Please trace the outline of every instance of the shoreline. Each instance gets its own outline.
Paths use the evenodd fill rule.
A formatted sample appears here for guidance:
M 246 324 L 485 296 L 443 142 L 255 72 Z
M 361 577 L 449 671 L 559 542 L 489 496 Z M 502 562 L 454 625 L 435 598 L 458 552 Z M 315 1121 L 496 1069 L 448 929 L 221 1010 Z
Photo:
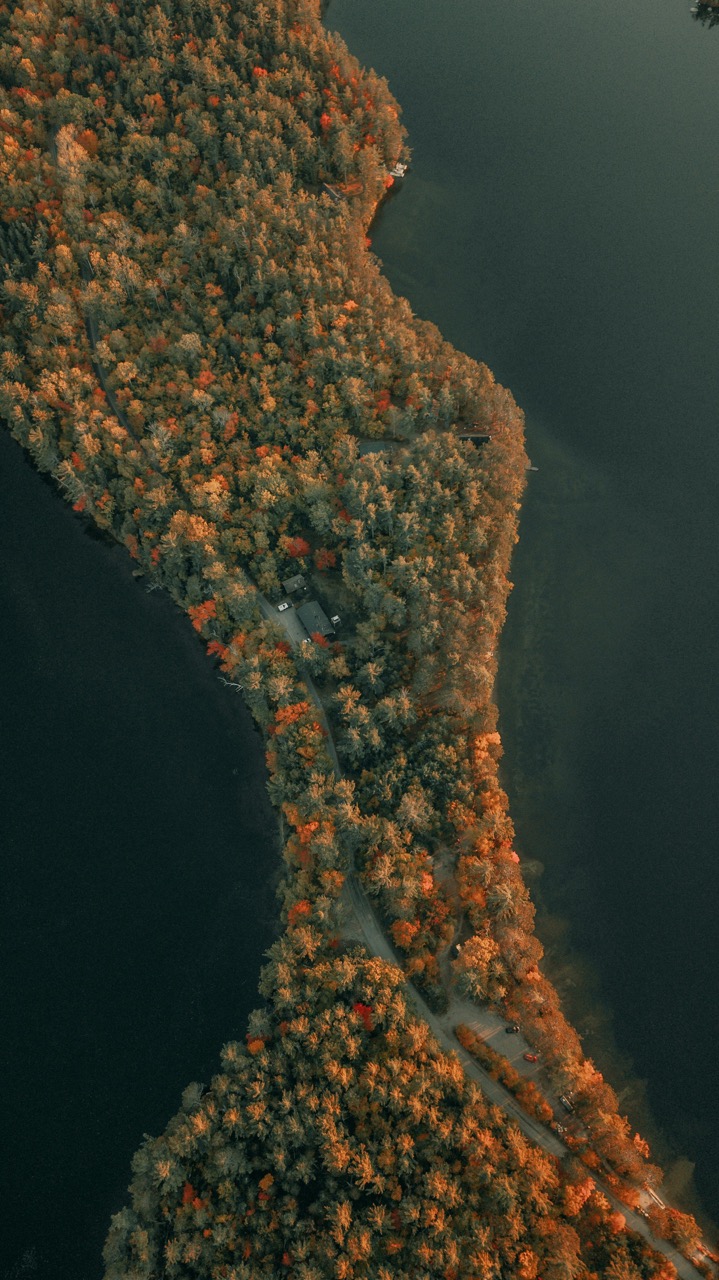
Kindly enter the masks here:
M 707 1235 L 717 1234 L 716 1224 L 704 1206 L 693 1178 L 694 1166 L 678 1138 L 673 1138 L 655 1115 L 647 1096 L 647 1082 L 639 1075 L 628 1050 L 622 1050 L 616 1040 L 616 1016 L 607 995 L 594 1002 L 590 992 L 600 984 L 599 970 L 577 945 L 555 936 L 579 927 L 568 914 L 549 910 L 531 867 L 531 850 L 527 850 L 530 869 L 526 876 L 537 911 L 537 935 L 550 954 L 543 967 L 550 981 L 561 994 L 562 1005 L 567 1004 L 569 1021 L 574 1026 L 594 1016 L 599 1029 L 592 1032 L 588 1055 L 599 1059 L 623 1097 L 629 1092 L 629 1108 L 641 1133 L 646 1126 L 651 1135 L 651 1146 L 657 1144 L 661 1152 L 660 1162 L 666 1173 L 667 1192 L 700 1222 Z M 490 697 L 501 722 L 502 714 L 498 696 L 504 627 L 495 654 L 495 678 Z M 584 994 L 580 1003 L 566 988 L 580 973 L 584 974 Z M 370 225 L 389 214 L 389 201 L 383 197 L 375 208 Z M 499 779 L 506 790 L 510 790 L 506 769 L 500 764 Z M 510 803 L 509 814 L 514 814 L 515 804 Z M 423 322 L 435 323 L 428 315 Z M 523 854 L 522 867 L 526 865 Z
M 635 1208 L 659 1177 L 638 1134 L 633 1139 L 611 1090 L 585 1057 L 539 964 L 541 952 L 497 768 L 499 749 L 493 693 L 518 505 L 526 480 L 522 413 L 486 367 L 458 352 L 394 294 L 359 240 L 360 218 L 333 216 L 330 204 L 304 191 L 302 234 L 316 247 L 318 225 L 340 264 L 351 254 L 355 275 L 334 277 L 329 266 L 292 276 L 287 227 L 273 204 L 293 186 L 286 173 L 241 208 L 263 237 L 277 233 L 279 266 L 267 251 L 231 277 L 220 235 L 234 230 L 240 184 L 228 186 L 225 167 L 199 153 L 184 198 L 193 215 L 163 233 L 181 240 L 161 258 L 176 270 L 160 278 L 164 302 L 151 272 L 164 240 L 143 230 L 147 209 L 130 184 L 134 152 L 127 146 L 126 190 L 105 193 L 120 206 L 78 217 L 91 163 L 103 145 L 115 164 L 115 139 L 101 117 L 94 131 L 65 126 L 58 136 L 67 226 L 57 228 L 59 273 L 78 271 L 89 239 L 97 278 L 77 292 L 77 318 L 92 304 L 109 339 L 91 347 L 68 398 L 51 402 L 62 459 L 53 469 L 80 511 L 88 504 L 102 522 L 116 497 L 116 532 L 151 583 L 167 587 L 244 697 L 265 737 L 270 796 L 288 819 L 283 914 L 286 927 L 260 987 L 279 1017 L 345 959 L 335 955 L 340 898 L 348 867 L 359 865 L 365 892 L 374 895 L 423 1001 L 446 1000 L 447 981 L 473 1001 L 498 1006 L 522 1027 L 576 1121 L 572 1144 L 605 1188 Z M 286 72 L 259 50 L 235 97 L 208 96 L 202 115 L 209 133 L 226 112 L 234 123 L 276 97 L 292 119 L 309 111 L 310 159 L 322 177 L 360 126 L 346 105 L 365 101 L 356 166 L 366 176 L 362 194 L 381 191 L 401 134 L 390 94 L 370 71 L 362 100 L 357 68 L 335 40 L 328 86 L 315 68 L 319 120 L 303 94 L 281 98 Z M 329 613 L 295 659 L 269 600 L 302 567 Z M 195 1192 L 198 1147 L 189 1145 L 180 1205 L 181 1172 L 163 1158 L 153 1193 L 186 1224 L 185 1210 L 204 1214 L 209 1203 Z M 103 270 L 114 281 L 118 222 L 134 248 L 123 278 L 141 281 L 158 314 L 156 333 L 137 328 L 135 285 L 117 301 L 103 298 Z M 95 354 L 110 383 L 119 380 L 130 429 L 85 405 L 107 398 L 91 377 Z M 254 1059 L 275 1039 L 280 1060 L 289 1021 L 253 1013 L 246 1052 Z M 187 261 L 208 254 L 193 333 L 182 327 Z M 359 425 L 370 435 L 407 439 L 406 460 L 359 457 Z M 30 427 L 25 382 L 16 382 L 11 406 L 19 437 L 45 457 L 48 441 Z M 355 1016 L 370 1035 L 376 1015 L 350 974 L 355 1002 L 335 1016 Z M 696 1228 L 667 1211 L 654 1217 L 668 1240 L 692 1240 Z M 211 233 L 190 253 L 194 212 L 209 214 L 217 201 Z M 294 27 L 287 32 L 298 75 L 310 45 Z M 280 311 L 266 308 L 270 272 L 285 301 Z M 223 30 L 228 67 L 235 67 L 238 42 Z M 332 777 L 335 734 L 346 777 Z M 482 448 L 461 438 L 466 426 L 480 428 Z M 467 931 L 461 947 L 448 954 L 458 921 Z M 451 867 L 449 890 L 434 867 L 445 859 Z M 150 421 L 156 401 L 169 416 L 162 425 Z M 263 1175 L 261 1199 L 268 1200 L 275 1175 Z M 343 615 L 347 639 L 329 639 Z M 194 1132 L 199 1140 L 210 1121 L 203 1111 Z M 313 707 L 331 707 L 332 730 Z M 252 337 L 239 342 L 237 315 Z M 124 89 L 132 105 L 135 78 Z
M 581 915 L 573 915 L 567 903 L 556 900 L 556 893 L 569 873 L 581 876 L 581 868 L 571 865 L 555 869 L 555 895 L 552 899 L 541 860 L 533 866 L 533 835 L 546 826 L 547 797 L 563 794 L 562 777 L 569 764 L 558 756 L 559 743 L 547 709 L 555 706 L 546 674 L 538 664 L 538 656 L 551 650 L 551 641 L 542 635 L 547 625 L 543 602 L 548 592 L 546 577 L 553 572 L 553 539 L 558 536 L 549 514 L 544 516 L 546 557 L 532 560 L 533 575 L 526 590 L 518 586 L 509 601 L 517 620 L 505 623 L 500 644 L 497 688 L 500 726 L 505 752 L 499 770 L 520 829 L 517 837 L 537 910 L 537 933 L 545 948 L 547 974 L 566 1004 L 570 1021 L 586 1039 L 586 1053 L 597 1061 L 614 1083 L 640 1132 L 645 1132 L 667 1176 L 667 1186 L 677 1184 L 676 1199 L 699 1221 L 708 1237 L 719 1233 L 718 1225 L 704 1204 L 693 1174 L 695 1166 L 679 1135 L 671 1132 L 671 1121 L 662 1122 L 649 1098 L 650 1076 L 639 1072 L 630 1050 L 620 1045 L 617 1027 L 618 1014 L 604 988 L 599 959 L 582 946 Z M 555 473 L 570 464 L 539 426 L 534 426 L 543 470 L 552 465 Z M 534 741 L 542 736 L 546 754 L 537 762 L 534 756 Z M 592 882 L 578 886 L 589 902 L 594 900 Z M 596 493 L 597 477 L 584 480 L 589 492 Z M 563 744 L 566 757 L 572 758 L 572 742 Z M 572 492 L 576 479 L 567 479 L 567 490 Z M 508 762 L 506 748 L 509 743 L 512 763 Z M 520 519 L 520 541 L 524 537 Z M 528 691 L 523 697 L 517 689 Z

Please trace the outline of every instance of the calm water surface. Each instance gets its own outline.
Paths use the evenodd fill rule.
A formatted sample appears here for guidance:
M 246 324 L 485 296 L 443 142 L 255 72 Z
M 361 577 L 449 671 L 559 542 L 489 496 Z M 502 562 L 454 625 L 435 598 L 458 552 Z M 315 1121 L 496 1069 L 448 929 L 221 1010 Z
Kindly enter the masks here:
M 716 1089 L 719 932 L 716 928 L 719 734 L 717 536 L 719 500 L 719 368 L 714 349 L 719 317 L 719 134 L 719 34 L 692 23 L 685 0 L 595 0 L 332 0 L 327 17 L 361 60 L 385 74 L 404 109 L 415 163 L 400 195 L 388 202 L 373 231 L 373 244 L 394 287 L 455 344 L 487 362 L 525 408 L 532 472 L 525 502 L 499 684 L 507 780 L 522 853 L 545 870 L 531 885 L 541 904 L 540 930 L 570 1013 L 585 1032 L 588 1051 L 622 1084 L 601 1001 L 612 1011 L 615 1045 L 647 1083 L 648 1103 L 674 1149 L 696 1162 L 697 1184 L 707 1209 L 719 1217 L 719 1100 Z M 635 1085 L 623 1100 L 636 1119 L 646 1119 Z
M 146 1133 L 161 1132 L 190 1080 L 210 1080 L 223 1041 L 243 1034 L 246 1015 L 257 1004 L 257 982 L 263 952 L 273 940 L 278 849 L 275 819 L 264 790 L 261 743 L 238 697 L 224 690 L 187 620 L 160 592 L 148 593 L 133 579 L 127 553 L 89 538 L 80 521 L 30 466 L 3 428 L 0 432 L 0 552 L 2 564 L 0 630 L 0 839 L 4 856 L 0 937 L 3 1223 L 0 1269 L 1 1280 L 97 1280 L 109 1217 L 125 1203 L 132 1155 Z

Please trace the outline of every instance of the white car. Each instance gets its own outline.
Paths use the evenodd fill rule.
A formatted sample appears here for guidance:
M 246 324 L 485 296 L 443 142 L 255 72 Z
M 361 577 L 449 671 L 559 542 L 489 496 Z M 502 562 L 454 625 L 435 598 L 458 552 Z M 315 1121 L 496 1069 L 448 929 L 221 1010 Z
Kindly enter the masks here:
M 290 608 L 290 602 L 284 601 L 278 605 L 278 611 L 282 612 Z

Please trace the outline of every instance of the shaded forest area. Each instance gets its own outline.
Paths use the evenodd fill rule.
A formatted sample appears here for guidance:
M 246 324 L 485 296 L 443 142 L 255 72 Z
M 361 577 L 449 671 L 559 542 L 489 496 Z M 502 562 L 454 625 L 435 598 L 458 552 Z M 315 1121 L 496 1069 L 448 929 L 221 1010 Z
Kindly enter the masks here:
M 34 0 L 17 9 L 0 4 L 3 256 L 0 410 L 39 468 L 52 474 L 75 510 L 123 543 L 149 583 L 164 587 L 186 611 L 219 667 L 241 690 L 266 738 L 271 797 L 288 824 L 281 908 L 286 929 L 262 977 L 263 1000 L 243 1046 L 229 1045 L 209 1090 L 190 1087 L 167 1132 L 137 1153 L 130 1206 L 114 1221 L 106 1249 L 107 1279 L 156 1276 L 454 1278 L 671 1277 L 673 1267 L 623 1230 L 624 1222 L 586 1175 L 597 1167 L 630 1205 L 642 1181 L 659 1177 L 562 1013 L 545 978 L 497 765 L 501 750 L 491 692 L 526 462 L 521 412 L 484 366 L 457 352 L 388 289 L 366 236 L 406 141 L 387 83 L 358 65 L 309 0 L 249 3 Z M 592 1138 L 562 1164 L 532 1148 L 435 1045 L 404 1004 L 399 971 L 343 941 L 345 875 L 356 866 L 414 982 L 439 1009 L 450 987 L 520 1020 L 560 1090 L 571 1089 Z M 283 580 L 298 571 L 342 618 L 341 634 L 312 636 L 294 652 L 280 624 L 263 617 L 261 596 L 280 600 Z M 337 778 L 306 677 L 319 688 L 343 769 Z M 697 1238 L 692 1222 L 676 1214 L 665 1228 L 686 1249 Z M 490 437 L 480 448 L 461 437 L 470 427 Z

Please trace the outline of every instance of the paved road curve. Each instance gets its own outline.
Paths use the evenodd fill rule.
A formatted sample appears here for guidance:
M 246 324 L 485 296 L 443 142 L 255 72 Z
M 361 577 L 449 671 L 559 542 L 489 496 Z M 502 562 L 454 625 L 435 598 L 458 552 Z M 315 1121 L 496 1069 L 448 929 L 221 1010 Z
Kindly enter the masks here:
M 405 980 L 405 993 L 415 1010 L 428 1024 L 442 1048 L 458 1057 L 467 1076 L 478 1084 L 485 1096 L 515 1122 L 524 1135 L 548 1152 L 562 1160 L 569 1152 L 556 1135 L 524 1112 L 511 1094 L 488 1074 L 459 1043 L 452 1028 L 460 1021 L 467 1021 L 457 1006 L 461 1003 L 453 1000 L 447 1013 L 438 1017 L 411 983 Z M 355 873 L 350 873 L 346 883 L 347 898 L 367 949 L 371 952 L 395 964 L 399 963 L 391 945 L 385 936 L 361 887 Z M 622 1203 L 598 1177 L 590 1174 L 597 1188 L 624 1217 L 628 1226 L 644 1237 L 653 1248 L 667 1257 L 673 1264 L 682 1280 L 702 1280 L 700 1273 L 675 1247 L 654 1235 L 645 1219 Z M 478 1006 L 473 1006 L 475 1019 Z
M 467 1076 L 477 1083 L 486 1097 L 512 1119 L 529 1139 L 560 1159 L 567 1155 L 567 1150 L 557 1136 L 525 1113 L 510 1093 L 487 1073 L 457 1041 L 453 1028 L 461 1021 L 476 1020 L 481 1012 L 480 1007 L 453 998 L 447 1013 L 439 1017 L 429 1007 L 414 986 L 405 979 L 405 992 L 416 1013 L 425 1020 L 443 1049 L 459 1058 Z M 401 967 L 393 948 L 386 937 L 364 892 L 355 871 L 351 871 L 345 880 L 344 899 L 369 952 Z M 624 1216 L 628 1225 L 645 1238 L 653 1248 L 671 1260 L 682 1280 L 703 1280 L 699 1272 L 672 1246 L 653 1235 L 645 1219 L 622 1204 L 598 1177 L 593 1176 L 594 1184 Z M 256 589 L 259 608 L 263 616 L 283 629 L 295 651 L 307 637 L 293 607 L 281 612 Z M 140 443 L 116 399 L 109 384 L 106 372 L 96 357 L 97 329 L 92 318 L 87 317 L 87 329 L 95 370 L 107 397 L 109 407 L 133 438 Z M 326 745 L 336 777 L 343 775 L 325 710 L 315 685 L 306 672 L 302 672 L 309 694 L 317 709 L 320 722 L 326 734 Z M 88 264 L 82 274 L 88 279 Z
M 473 1003 L 452 998 L 447 1013 L 436 1015 L 410 981 L 405 978 L 405 993 L 416 1013 L 426 1021 L 442 1048 L 458 1057 L 467 1076 L 478 1084 L 487 1098 L 514 1121 L 526 1137 L 560 1160 L 568 1155 L 568 1150 L 556 1134 L 524 1112 L 510 1092 L 495 1079 L 460 1045 L 453 1028 L 461 1022 L 470 1023 L 482 1016 L 482 1022 L 493 1031 L 504 1025 L 497 1016 Z M 350 871 L 346 877 L 343 898 L 355 925 L 349 924 L 347 931 L 352 937 L 358 934 L 369 952 L 402 967 L 373 910 L 355 871 Z M 682 1280 L 703 1280 L 701 1274 L 674 1246 L 653 1234 L 646 1220 L 621 1202 L 599 1177 L 590 1174 L 597 1188 L 624 1217 L 629 1227 L 645 1238 L 650 1245 L 672 1262 Z M 301 625 L 293 609 L 281 612 L 258 592 L 262 616 L 281 625 L 295 648 L 306 636 L 297 634 Z M 336 748 L 324 707 L 314 683 L 304 674 L 309 693 L 318 710 L 320 721 L 327 734 L 326 742 L 336 776 L 342 776 Z M 525 1043 L 520 1040 L 520 1050 L 525 1049 Z

